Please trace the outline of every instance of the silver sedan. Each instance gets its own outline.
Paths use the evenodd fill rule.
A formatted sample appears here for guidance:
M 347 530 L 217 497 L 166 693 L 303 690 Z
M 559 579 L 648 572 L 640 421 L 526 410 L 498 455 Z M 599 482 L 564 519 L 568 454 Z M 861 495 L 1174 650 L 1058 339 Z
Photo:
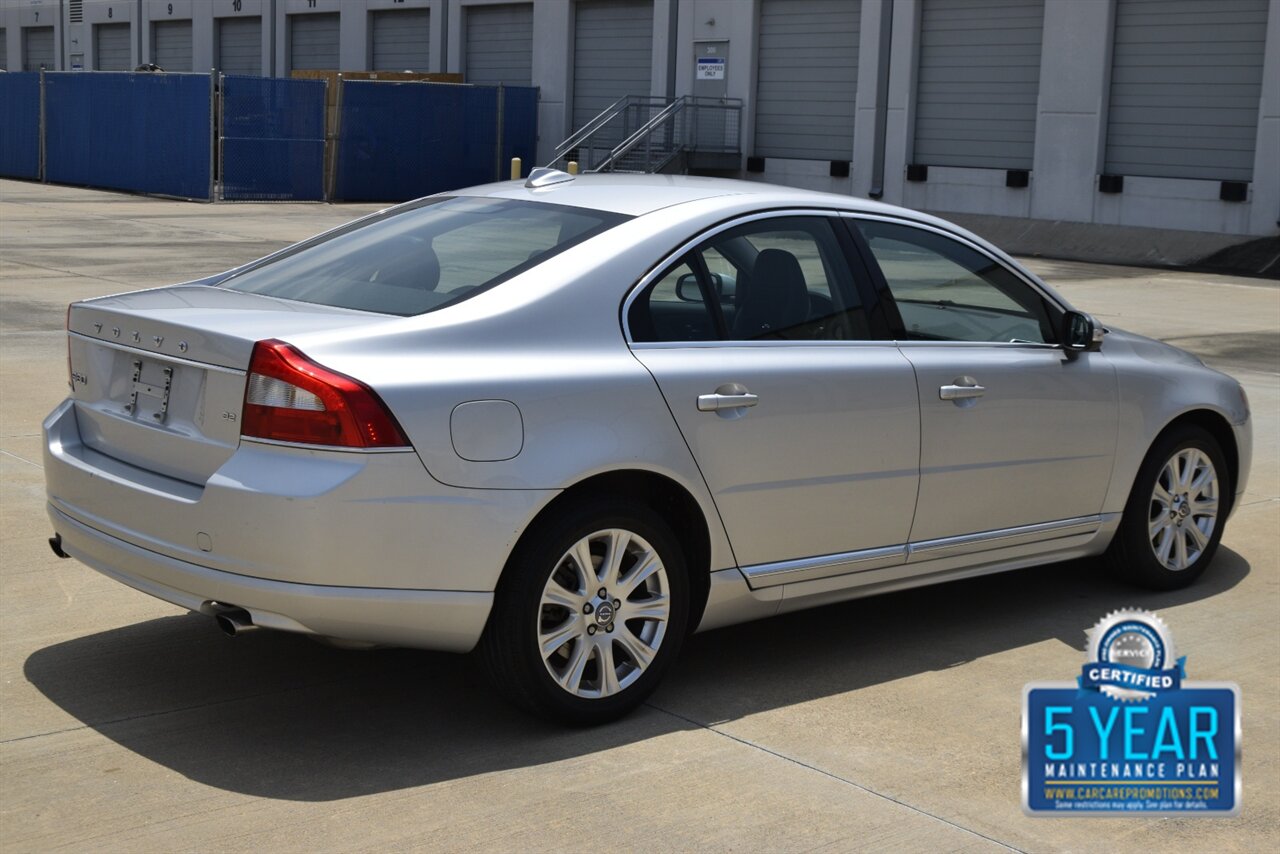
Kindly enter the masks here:
M 206 280 L 74 303 L 67 314 L 70 396 L 45 420 L 45 466 L 53 548 L 146 593 L 215 618 L 230 635 L 258 627 L 303 633 L 349 645 L 397 645 L 476 653 L 500 687 L 527 709 L 563 720 L 594 723 L 624 714 L 652 690 L 690 632 L 891 590 L 1080 557 L 1103 556 L 1125 579 L 1163 589 L 1189 584 L 1207 569 L 1247 478 L 1251 449 L 1248 403 L 1239 384 L 1169 345 L 1098 325 L 995 247 L 947 222 L 897 207 L 756 183 L 660 176 L 576 176 L 540 169 L 530 180 L 472 188 L 391 208 Z

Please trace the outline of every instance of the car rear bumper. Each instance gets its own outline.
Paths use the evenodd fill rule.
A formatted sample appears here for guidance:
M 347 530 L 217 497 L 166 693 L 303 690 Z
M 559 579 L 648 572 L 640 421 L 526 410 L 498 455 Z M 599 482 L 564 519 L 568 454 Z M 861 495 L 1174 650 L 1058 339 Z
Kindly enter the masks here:
M 344 587 L 292 583 L 243 576 L 194 564 L 150 551 L 90 527 L 49 505 L 48 513 L 66 553 L 107 576 L 163 600 L 199 613 L 214 614 L 214 603 L 244 608 L 256 626 L 364 642 L 464 653 L 475 646 L 483 630 L 494 594 L 482 592 Z
M 61 513 L 87 527 L 155 554 L 236 576 L 309 586 L 404 590 L 493 591 L 512 547 L 530 519 L 556 492 L 514 489 L 463 489 L 443 485 L 429 475 L 415 452 L 363 453 L 286 446 L 244 441 L 204 484 L 191 484 L 134 466 L 89 447 L 80 434 L 75 404 L 67 400 L 45 420 L 44 468 L 48 502 Z

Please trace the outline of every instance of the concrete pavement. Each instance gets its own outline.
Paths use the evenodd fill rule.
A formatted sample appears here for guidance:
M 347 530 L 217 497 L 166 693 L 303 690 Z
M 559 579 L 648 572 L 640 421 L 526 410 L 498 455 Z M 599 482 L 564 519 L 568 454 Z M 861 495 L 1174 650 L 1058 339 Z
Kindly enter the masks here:
M 1232 520 L 1214 567 L 1192 590 L 1157 595 L 1115 583 L 1091 562 L 1068 563 L 864 600 L 694 636 L 665 684 L 639 713 L 615 725 L 584 731 L 558 729 L 524 718 L 489 692 L 465 657 L 405 651 L 344 652 L 264 631 L 230 642 L 209 621 L 135 592 L 47 550 L 38 423 L 65 393 L 63 314 L 69 300 L 189 279 L 237 264 L 373 209 L 369 206 L 192 204 L 0 180 L 0 847 L 7 852 L 70 850 L 636 850 L 1261 850 L 1280 843 L 1280 288 L 1258 280 L 1046 261 L 1031 264 L 1079 306 L 1112 324 L 1171 340 L 1242 379 L 1253 402 L 1257 447 L 1248 496 Z M 1124 605 L 1156 609 L 1170 625 L 1192 678 L 1237 681 L 1244 692 L 1244 806 L 1238 819 L 1029 819 L 1019 809 L 1021 688 L 1028 681 L 1069 679 L 1082 661 L 1084 630 L 1109 611 Z

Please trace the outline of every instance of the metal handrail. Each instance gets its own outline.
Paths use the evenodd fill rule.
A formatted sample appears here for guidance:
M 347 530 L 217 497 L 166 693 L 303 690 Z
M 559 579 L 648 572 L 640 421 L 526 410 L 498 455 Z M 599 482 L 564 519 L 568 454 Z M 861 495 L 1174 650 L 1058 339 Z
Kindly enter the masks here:
M 647 96 L 626 95 L 616 101 L 559 144 L 553 153 L 553 157 L 547 166 L 554 167 L 565 155 L 622 113 L 634 103 L 659 101 L 665 103 L 667 99 Z
M 630 136 L 613 149 L 592 171 L 605 171 L 610 167 L 620 158 L 628 153 L 655 129 L 673 117 L 685 108 L 688 96 L 681 96 L 667 106 Z M 677 150 L 683 146 L 684 142 L 679 142 L 672 147 Z
M 662 168 L 681 152 L 699 149 L 706 142 L 698 132 L 699 114 L 704 112 L 725 114 L 722 125 L 736 140 L 725 139 L 720 145 L 713 142 L 706 145 L 709 151 L 738 151 L 740 144 L 740 120 L 742 105 L 741 100 L 687 95 L 674 99 L 646 96 L 628 95 L 617 100 L 558 146 L 549 167 L 554 167 L 573 149 L 588 145 L 591 151 L 603 151 L 598 140 L 593 146 L 593 138 L 606 129 L 627 134 L 622 141 L 610 149 L 600 161 L 583 163 L 584 172 L 600 172 L 615 169 L 641 144 L 645 144 L 643 172 Z M 629 111 L 637 107 L 648 112 L 660 106 L 659 110 L 632 132 L 627 131 L 633 119 Z M 661 129 L 665 131 L 664 138 L 655 142 L 654 134 Z M 683 114 L 689 116 L 682 123 L 675 120 Z M 620 127 L 614 121 L 623 117 Z M 593 161 L 593 154 L 586 159 Z

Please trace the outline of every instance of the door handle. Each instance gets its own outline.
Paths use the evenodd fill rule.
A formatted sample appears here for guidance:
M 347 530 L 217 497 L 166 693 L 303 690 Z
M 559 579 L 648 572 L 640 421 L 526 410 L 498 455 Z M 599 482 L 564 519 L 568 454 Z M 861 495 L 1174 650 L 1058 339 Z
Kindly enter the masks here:
M 968 376 L 963 376 L 955 379 L 952 384 L 940 386 L 938 397 L 942 400 L 964 400 L 982 397 L 985 393 L 985 387 L 978 385 L 976 380 Z
M 730 394 L 716 393 L 700 395 L 697 398 L 697 410 L 705 412 L 714 412 L 744 408 L 757 406 L 759 400 L 758 395 L 746 392 Z

